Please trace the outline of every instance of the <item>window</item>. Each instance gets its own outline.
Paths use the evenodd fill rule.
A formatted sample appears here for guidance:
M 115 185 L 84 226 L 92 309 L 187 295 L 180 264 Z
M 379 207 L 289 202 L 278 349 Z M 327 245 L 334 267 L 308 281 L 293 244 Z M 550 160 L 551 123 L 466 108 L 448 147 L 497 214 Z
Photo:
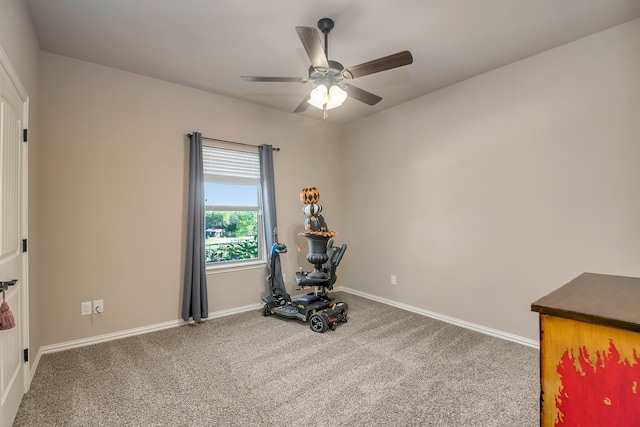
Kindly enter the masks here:
M 203 146 L 203 162 L 205 205 L 205 253 L 206 263 L 210 265 L 230 263 L 238 263 L 263 260 L 264 256 L 262 237 L 261 193 L 260 184 L 260 165 L 257 151 L 245 151 L 207 146 Z

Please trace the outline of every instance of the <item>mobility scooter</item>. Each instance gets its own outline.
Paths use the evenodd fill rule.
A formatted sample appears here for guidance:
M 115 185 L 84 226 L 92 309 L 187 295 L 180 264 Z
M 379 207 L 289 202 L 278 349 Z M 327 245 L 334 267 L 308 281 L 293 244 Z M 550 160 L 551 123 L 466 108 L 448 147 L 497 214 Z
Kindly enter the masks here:
M 343 302 L 337 302 L 329 296 L 328 291 L 332 289 L 337 279 L 336 270 L 347 248 L 346 243 L 339 247 L 335 247 L 332 237 L 338 233 L 328 231 L 323 218 L 319 213 L 322 207 L 317 204 L 319 196 L 316 187 L 306 187 L 301 194 L 301 198 L 306 205 L 303 211 L 308 216 L 305 225 L 305 231 L 300 234 L 307 238 L 309 245 L 308 261 L 314 265 L 314 270 L 309 272 L 299 271 L 294 275 L 299 290 L 311 288 L 316 290 L 298 298 L 293 298 L 287 293 L 281 271 L 280 260 L 280 254 L 287 252 L 287 247 L 282 243 L 275 243 L 270 250 L 269 261 L 269 274 L 267 278 L 271 294 L 261 299 L 264 303 L 263 312 L 264 316 L 275 315 L 285 318 L 301 320 L 308 323 L 313 331 L 321 333 L 328 329 L 335 330 L 339 322 L 348 322 L 348 305 Z

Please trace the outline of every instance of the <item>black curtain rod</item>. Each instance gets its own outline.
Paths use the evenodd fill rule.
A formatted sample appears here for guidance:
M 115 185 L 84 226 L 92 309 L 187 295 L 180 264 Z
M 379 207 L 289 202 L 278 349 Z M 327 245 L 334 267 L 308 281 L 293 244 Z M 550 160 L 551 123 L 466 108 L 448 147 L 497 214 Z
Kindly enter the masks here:
M 238 145 L 245 146 L 254 147 L 258 147 L 255 145 L 238 142 L 219 139 L 202 136 L 202 139 L 207 140 L 220 142 Z M 280 151 L 280 147 L 272 147 L 273 151 Z M 188 137 L 191 138 L 192 134 L 188 134 Z

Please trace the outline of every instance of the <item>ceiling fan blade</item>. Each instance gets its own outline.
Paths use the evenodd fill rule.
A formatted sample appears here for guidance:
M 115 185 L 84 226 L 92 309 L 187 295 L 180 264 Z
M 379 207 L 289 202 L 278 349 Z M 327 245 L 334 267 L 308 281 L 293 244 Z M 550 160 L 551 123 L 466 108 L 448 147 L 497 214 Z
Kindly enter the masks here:
M 318 31 L 314 28 L 297 26 L 296 31 L 311 61 L 313 67 L 317 70 L 325 70 L 329 69 L 328 59 L 327 59 Z
M 251 82 L 293 82 L 304 83 L 308 82 L 308 78 L 294 77 L 269 77 L 247 76 L 240 76 L 243 80 Z
M 294 111 L 294 113 L 297 113 L 306 111 L 310 104 L 309 105 L 308 100 L 310 99 L 310 95 L 309 93 L 297 107 Z
M 395 68 L 411 64 L 413 60 L 411 53 L 408 51 L 404 51 L 384 57 L 380 58 L 358 65 L 345 69 L 342 75 L 346 78 L 352 79 Z
M 343 89 L 347 92 L 348 96 L 371 106 L 376 104 L 383 99 L 376 95 L 352 85 L 348 84 L 343 84 Z

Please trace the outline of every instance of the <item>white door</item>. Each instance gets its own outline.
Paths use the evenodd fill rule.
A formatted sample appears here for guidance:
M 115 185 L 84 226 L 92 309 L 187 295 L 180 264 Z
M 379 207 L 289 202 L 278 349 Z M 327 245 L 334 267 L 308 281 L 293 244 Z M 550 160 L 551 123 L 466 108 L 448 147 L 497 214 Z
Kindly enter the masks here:
M 24 362 L 23 351 L 27 346 L 28 341 L 27 310 L 27 255 L 23 250 L 23 239 L 26 239 L 27 225 L 27 170 L 27 144 L 23 142 L 23 131 L 26 127 L 28 101 L 23 87 L 10 64 L 4 51 L 0 45 L 0 283 L 18 279 L 17 283 L 6 290 L 5 298 L 13 314 L 16 324 L 14 328 L 0 331 L 0 426 L 8 426 L 12 425 L 23 395 L 28 388 L 28 365 Z M 0 303 L 3 294 L 0 290 Z

